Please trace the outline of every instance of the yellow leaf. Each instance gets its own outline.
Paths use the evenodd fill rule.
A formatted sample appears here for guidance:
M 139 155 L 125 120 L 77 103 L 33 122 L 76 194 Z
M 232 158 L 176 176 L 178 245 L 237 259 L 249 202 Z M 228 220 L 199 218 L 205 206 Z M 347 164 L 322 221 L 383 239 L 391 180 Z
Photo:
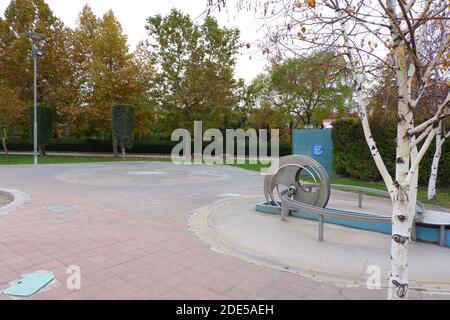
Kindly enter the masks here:
M 316 2 L 315 0 L 306 0 L 307 5 L 312 8 L 315 8 Z
M 304 27 L 302 27 L 301 30 L 304 34 L 306 32 L 306 28 Z
M 296 1 L 295 5 L 297 8 L 301 8 L 302 5 L 300 1 Z

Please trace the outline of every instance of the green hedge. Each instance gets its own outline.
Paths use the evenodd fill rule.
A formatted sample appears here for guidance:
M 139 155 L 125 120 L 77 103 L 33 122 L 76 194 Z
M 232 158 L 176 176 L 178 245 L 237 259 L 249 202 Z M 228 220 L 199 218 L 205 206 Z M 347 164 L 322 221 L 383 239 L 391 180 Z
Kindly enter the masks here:
M 113 152 L 111 140 L 97 140 L 93 139 L 83 140 L 65 139 L 53 140 L 51 144 L 45 149 L 50 152 L 77 152 L 100 153 L 111 153 Z M 171 154 L 173 147 L 179 142 L 173 142 L 169 140 L 142 140 L 134 142 L 133 147 L 129 149 L 129 153 L 154 154 Z M 8 146 L 11 151 L 33 151 L 33 145 L 28 141 L 16 139 L 10 139 Z M 280 146 L 280 155 L 282 156 L 291 154 L 291 147 L 286 145 Z M 192 145 L 192 151 L 194 150 Z
M 37 106 L 37 118 L 38 128 L 37 132 L 38 144 L 39 148 L 45 150 L 47 146 L 51 143 L 53 132 L 54 115 L 54 111 L 52 108 L 45 106 Z M 33 140 L 34 134 L 34 107 L 29 107 L 28 111 L 29 121 L 29 135 Z
M 337 174 L 368 181 L 380 181 L 381 179 L 366 142 L 360 120 L 350 119 L 336 121 L 332 131 L 333 147 L 333 167 Z M 394 120 L 376 118 L 376 120 L 371 120 L 371 127 L 373 136 L 377 144 L 377 146 L 389 172 L 393 174 L 395 170 L 395 154 L 396 124 Z M 445 143 L 442 150 L 442 154 L 438 174 L 438 185 L 450 185 L 450 143 Z M 419 180 L 421 185 L 427 185 L 432 161 L 435 150 L 435 144 L 432 144 L 421 163 L 419 174 Z

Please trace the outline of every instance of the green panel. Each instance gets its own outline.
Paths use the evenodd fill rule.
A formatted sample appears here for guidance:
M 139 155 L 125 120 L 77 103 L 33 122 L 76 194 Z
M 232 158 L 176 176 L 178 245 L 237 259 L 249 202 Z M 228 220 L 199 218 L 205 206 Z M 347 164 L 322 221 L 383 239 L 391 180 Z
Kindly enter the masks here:
M 300 130 L 293 130 L 292 139 L 292 153 L 295 154 L 307 156 L 312 158 L 319 162 L 328 172 L 332 176 L 336 176 L 332 169 L 333 146 L 331 134 L 331 129 L 314 129 L 306 130 L 302 129 Z

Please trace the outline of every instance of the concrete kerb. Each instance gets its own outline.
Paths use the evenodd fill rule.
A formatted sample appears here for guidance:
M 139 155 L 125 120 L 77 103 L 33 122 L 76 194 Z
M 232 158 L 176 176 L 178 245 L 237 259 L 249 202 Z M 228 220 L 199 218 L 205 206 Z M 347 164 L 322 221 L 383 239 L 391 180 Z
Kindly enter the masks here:
M 274 269 L 284 272 L 288 272 L 309 279 L 332 284 L 339 287 L 358 287 L 367 288 L 366 280 L 353 274 L 339 273 L 331 273 L 326 271 L 303 269 L 296 266 L 288 265 L 283 263 L 254 253 L 244 248 L 239 248 L 224 239 L 209 223 L 209 219 L 230 203 L 244 199 L 254 199 L 255 203 L 261 200 L 261 196 L 254 195 L 242 197 L 238 199 L 234 198 L 223 199 L 216 201 L 212 204 L 196 210 L 190 218 L 189 223 L 191 230 L 203 241 L 208 244 L 213 251 L 223 254 L 229 255 L 249 263 Z M 442 281 L 414 280 L 410 279 L 410 289 L 424 291 L 430 293 L 439 292 L 437 293 L 448 294 L 450 289 L 450 281 Z M 386 285 L 383 282 L 380 289 L 386 289 Z M 255 214 L 261 214 L 256 211 Z
M 14 198 L 14 200 L 10 203 L 4 206 L 0 207 L 0 215 L 7 214 L 28 202 L 31 201 L 31 197 L 27 194 L 23 192 L 17 190 L 9 189 L 1 189 L 0 187 L 0 191 L 6 192 L 11 194 Z

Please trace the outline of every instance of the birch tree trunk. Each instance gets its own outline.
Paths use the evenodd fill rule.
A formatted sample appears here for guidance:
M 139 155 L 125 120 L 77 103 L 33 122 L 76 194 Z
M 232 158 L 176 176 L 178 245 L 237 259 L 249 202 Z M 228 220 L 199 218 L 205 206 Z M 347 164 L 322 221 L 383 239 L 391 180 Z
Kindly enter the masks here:
M 439 122 L 438 130 L 436 136 L 436 150 L 433 158 L 429 180 L 428 187 L 428 200 L 433 200 L 436 195 L 436 184 L 438 168 L 440 160 L 442 147 L 443 142 L 441 137 L 442 129 L 442 122 L 443 121 Z
M 393 200 L 392 229 L 391 250 L 391 264 L 389 276 L 388 293 L 388 299 L 404 299 L 408 297 L 408 264 L 407 255 L 411 240 L 412 227 L 415 211 L 415 207 L 411 206 L 416 202 L 410 196 L 412 192 L 411 187 L 405 183 L 409 172 L 411 159 L 411 154 L 410 150 L 411 140 L 407 132 L 409 126 L 412 122 L 412 111 L 406 99 L 407 90 L 406 61 L 403 50 L 400 46 L 397 50 L 397 77 L 399 97 L 398 106 L 397 140 L 396 151 L 396 171 L 394 184 L 396 189 Z

